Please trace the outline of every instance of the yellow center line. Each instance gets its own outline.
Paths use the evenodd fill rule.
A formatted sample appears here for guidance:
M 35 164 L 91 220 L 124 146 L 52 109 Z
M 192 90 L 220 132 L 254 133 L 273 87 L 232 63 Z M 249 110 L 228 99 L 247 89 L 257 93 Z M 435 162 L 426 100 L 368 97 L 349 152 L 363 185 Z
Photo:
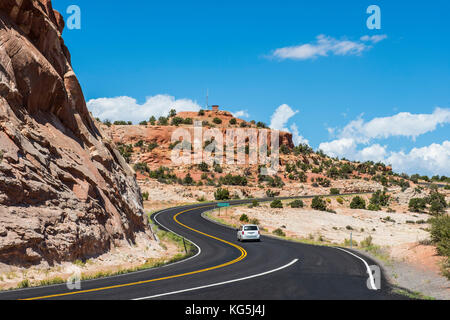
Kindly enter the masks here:
M 188 226 L 178 221 L 178 217 L 182 214 L 191 211 L 203 208 L 212 207 L 214 206 L 204 206 L 200 207 L 186 210 L 179 213 L 174 216 L 174 221 L 180 225 L 188 229 L 200 234 L 219 241 L 227 244 L 236 248 L 241 252 L 241 256 L 233 260 L 220 265 L 215 266 L 199 270 L 186 273 L 142 281 L 124 284 L 105 287 L 71 292 L 38 297 L 33 298 L 23 299 L 24 300 L 35 300 L 46 299 L 65 296 L 94 292 L 108 290 L 125 287 L 151 283 L 153 282 L 183 277 L 196 274 L 202 273 L 208 271 L 219 269 L 236 263 L 244 259 L 248 255 L 244 248 L 227 241 L 211 235 L 207 234 L 195 229 Z

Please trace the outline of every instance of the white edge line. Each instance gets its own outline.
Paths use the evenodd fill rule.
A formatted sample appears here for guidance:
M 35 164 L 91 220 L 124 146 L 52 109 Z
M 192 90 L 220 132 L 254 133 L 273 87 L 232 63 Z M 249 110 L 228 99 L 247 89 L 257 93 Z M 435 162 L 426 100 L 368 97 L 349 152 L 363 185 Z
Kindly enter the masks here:
M 231 280 L 213 284 L 198 287 L 187 289 L 171 292 L 145 297 L 132 299 L 136 301 L 141 300 L 147 300 L 156 298 L 164 296 L 172 295 L 186 292 L 198 290 L 213 287 L 231 283 L 242 281 L 254 278 L 259 277 L 279 271 L 289 267 L 299 261 L 297 260 L 299 259 L 295 259 L 288 264 L 278 268 L 262 273 L 242 278 Z
M 371 270 L 367 262 L 363 259 L 357 255 L 347 250 L 338 247 L 334 247 L 337 249 L 345 252 L 361 260 L 365 265 L 367 269 L 367 273 L 368 273 L 370 279 L 370 283 L 372 287 L 372 290 L 378 290 L 378 288 L 376 287 L 374 278 Z

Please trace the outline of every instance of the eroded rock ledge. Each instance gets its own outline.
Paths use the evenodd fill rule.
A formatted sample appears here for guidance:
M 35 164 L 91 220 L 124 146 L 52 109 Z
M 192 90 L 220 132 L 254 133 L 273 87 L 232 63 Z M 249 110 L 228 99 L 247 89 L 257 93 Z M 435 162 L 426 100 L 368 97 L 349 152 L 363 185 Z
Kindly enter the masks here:
M 19 265 L 37 264 L 43 261 L 52 263 L 96 256 L 116 246 L 129 245 L 139 241 L 150 241 L 152 237 L 147 225 L 147 219 L 143 211 L 141 194 L 132 171 L 115 149 L 112 143 L 104 138 L 101 130 L 97 128 L 88 111 L 80 85 L 71 66 L 70 55 L 61 36 L 64 26 L 61 15 L 53 10 L 51 0 L 1 0 L 0 5 L 0 263 Z

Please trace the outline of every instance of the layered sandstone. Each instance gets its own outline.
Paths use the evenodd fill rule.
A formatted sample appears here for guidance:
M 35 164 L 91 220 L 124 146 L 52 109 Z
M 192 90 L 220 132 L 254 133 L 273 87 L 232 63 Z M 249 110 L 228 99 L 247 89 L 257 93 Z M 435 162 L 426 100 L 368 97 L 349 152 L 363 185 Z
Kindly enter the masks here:
M 64 26 L 62 16 L 53 10 L 51 0 L 1 0 L 0 5 L 0 263 L 19 265 L 37 264 L 44 261 L 50 263 L 82 259 L 99 255 L 114 247 L 150 240 L 152 236 L 149 231 L 143 209 L 140 191 L 132 171 L 117 151 L 112 142 L 105 139 L 88 112 L 80 85 L 71 66 L 70 55 L 61 36 Z

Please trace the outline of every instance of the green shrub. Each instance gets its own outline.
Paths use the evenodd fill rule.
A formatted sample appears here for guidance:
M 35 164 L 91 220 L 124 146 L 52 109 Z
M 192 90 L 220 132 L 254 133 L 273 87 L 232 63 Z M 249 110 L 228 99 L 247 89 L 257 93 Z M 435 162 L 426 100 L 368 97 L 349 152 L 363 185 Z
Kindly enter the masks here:
M 178 125 L 183 124 L 184 120 L 183 118 L 179 117 L 174 117 L 171 122 L 171 125 L 174 126 L 180 126 Z
M 202 197 L 198 197 L 196 200 L 199 202 L 205 202 L 206 200 L 205 196 L 200 196 Z
M 125 121 L 116 121 L 115 120 L 114 125 L 118 126 L 123 125 L 121 126 L 125 125 L 129 125 L 129 123 Z
M 22 289 L 27 288 L 29 288 L 31 285 L 28 279 L 26 279 L 22 280 L 18 285 L 18 288 Z
M 149 197 L 149 192 L 144 192 L 143 194 L 142 192 L 142 196 L 144 200 L 144 201 L 148 201 Z
M 260 223 L 258 219 L 254 218 L 249 220 L 251 221 L 248 223 L 255 225 L 259 225 Z
M 171 109 L 169 112 L 169 118 L 172 118 L 176 116 L 177 115 L 177 111 L 175 109 Z
M 202 162 L 202 163 L 198 165 L 199 170 L 201 170 L 203 172 L 209 172 L 209 168 L 208 164 L 207 164 L 204 162 Z
M 303 208 L 304 206 L 304 202 L 301 200 L 295 200 L 289 204 L 291 207 L 292 208 Z
M 372 236 L 370 236 L 361 241 L 360 245 L 362 246 L 360 247 L 366 248 L 371 247 L 373 244 L 373 240 Z
M 232 174 L 228 174 L 224 177 L 221 177 L 219 180 L 220 183 L 224 185 L 241 186 L 246 186 L 248 182 L 247 178 L 239 175 L 233 176 Z
M 150 168 L 149 170 L 147 163 L 136 163 L 133 167 L 136 172 L 147 173 L 151 172 L 150 171 Z
M 279 195 L 281 193 L 273 191 L 269 189 L 269 190 L 266 191 L 266 196 L 269 198 L 273 198 Z
M 275 200 L 271 203 L 270 207 L 273 208 L 283 208 L 283 204 L 282 204 L 281 200 Z
M 431 226 L 431 230 L 430 232 L 432 241 L 436 244 L 439 254 L 444 255 L 442 256 L 450 257 L 450 216 L 441 216 L 439 217 L 435 217 L 430 220 Z
M 213 119 L 213 123 L 217 124 L 219 124 L 217 125 L 222 124 L 222 120 L 221 119 L 216 117 L 216 118 Z
M 442 194 L 437 191 L 433 191 L 427 199 L 428 204 L 430 204 L 430 213 L 434 215 L 438 215 L 444 213 L 447 207 L 447 203 L 445 199 L 445 195 Z
M 390 196 L 386 194 L 386 191 L 381 192 L 383 191 L 378 190 L 375 194 L 373 194 L 370 200 L 370 203 L 375 205 L 379 207 L 384 207 L 389 205 Z
M 380 206 L 376 204 L 370 203 L 368 207 L 367 208 L 368 210 L 373 211 L 380 211 L 381 209 L 381 207 Z
M 193 178 L 191 177 L 190 173 L 188 173 L 183 180 L 183 184 L 186 185 L 192 185 L 194 182 Z
M 340 190 L 336 188 L 331 188 L 330 190 L 330 194 L 333 195 L 338 195 L 340 194 Z
M 316 210 L 323 211 L 327 211 L 327 208 L 326 203 L 321 197 L 315 196 L 312 201 L 311 208 Z
M 159 125 L 163 126 L 167 126 L 168 124 L 168 118 L 164 117 L 160 117 L 158 120 Z
M 252 207 L 258 207 L 259 206 L 259 202 L 257 200 L 253 200 L 252 205 Z
M 291 151 L 290 151 L 289 147 L 283 144 L 283 145 L 280 146 L 280 152 L 283 154 L 290 154 Z
M 147 147 L 147 151 L 150 152 L 151 152 L 158 147 L 158 144 L 155 142 L 151 142 Z
M 353 198 L 351 203 L 350 206 L 351 209 L 366 209 L 366 204 L 365 200 L 361 197 L 359 196 L 357 196 Z
M 275 230 L 274 229 L 273 234 L 281 237 L 285 237 L 286 235 L 283 231 L 283 230 L 279 228 Z
M 257 128 L 261 128 L 265 129 L 268 128 L 267 124 L 263 122 L 257 122 L 256 124 Z
M 228 189 L 219 188 L 215 191 L 214 195 L 216 200 L 228 200 L 230 199 L 230 195 Z
M 232 118 L 229 122 L 230 125 L 236 125 L 237 121 L 235 118 Z
M 242 214 L 239 220 L 242 222 L 247 223 L 249 222 L 249 219 L 247 215 L 246 214 Z
M 186 118 L 185 120 L 184 118 L 183 124 L 188 125 L 192 125 L 193 123 L 193 119 L 191 118 Z
M 203 110 L 201 110 L 198 112 L 198 116 L 204 116 L 205 115 L 205 111 Z
M 343 198 L 339 197 L 336 199 L 337 202 L 342 205 L 344 202 Z
M 426 199 L 420 198 L 411 198 L 409 202 L 409 210 L 412 212 L 418 212 L 416 213 L 423 212 L 426 208 L 427 203 Z

